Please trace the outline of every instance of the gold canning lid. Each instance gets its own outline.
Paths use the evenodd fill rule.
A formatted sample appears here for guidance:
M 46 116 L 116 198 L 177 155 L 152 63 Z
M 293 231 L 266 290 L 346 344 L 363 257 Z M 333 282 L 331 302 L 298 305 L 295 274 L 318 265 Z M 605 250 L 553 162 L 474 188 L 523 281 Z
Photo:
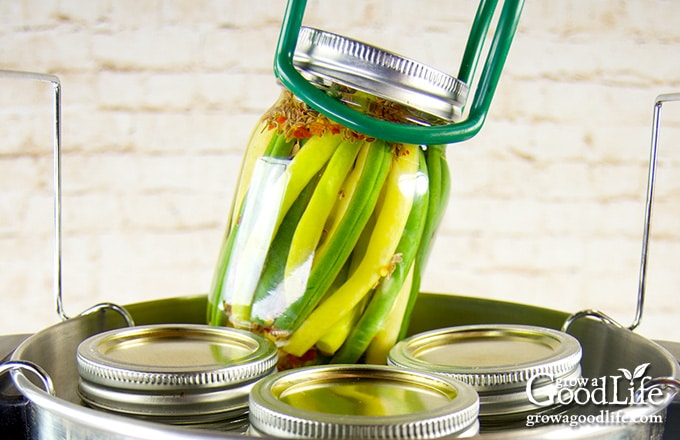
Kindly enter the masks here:
M 529 400 L 526 389 L 531 378 L 538 375 L 533 384 L 533 395 L 538 398 L 555 392 L 554 381 L 561 378 L 561 383 L 575 383 L 575 379 L 581 376 L 582 349 L 577 339 L 566 333 L 543 327 L 519 325 L 486 324 L 444 328 L 418 334 L 397 343 L 392 349 L 388 357 L 388 364 L 416 370 L 440 374 L 460 380 L 473 386 L 480 396 L 480 416 L 525 412 L 538 409 Z
M 374 365 L 327 365 L 283 371 L 266 377 L 255 385 L 250 397 L 250 429 L 254 434 L 284 438 L 317 438 L 332 439 L 349 438 L 414 439 L 475 434 L 478 430 L 477 418 L 479 401 L 476 392 L 467 384 L 429 373 L 409 371 L 394 367 Z
M 220 420 L 246 417 L 248 394 L 256 381 L 275 371 L 278 354 L 275 344 L 264 337 L 245 331 L 228 328 L 188 324 L 165 324 L 123 328 L 100 333 L 82 341 L 77 350 L 77 365 L 80 379 L 78 392 L 83 400 L 92 406 L 111 411 L 166 421 L 170 423 L 214 423 Z

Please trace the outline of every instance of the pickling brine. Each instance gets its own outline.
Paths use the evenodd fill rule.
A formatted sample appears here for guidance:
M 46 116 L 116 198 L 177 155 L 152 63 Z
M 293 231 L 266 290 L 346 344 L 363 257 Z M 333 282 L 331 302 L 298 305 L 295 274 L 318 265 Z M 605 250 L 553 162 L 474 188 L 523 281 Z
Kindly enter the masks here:
M 265 334 L 279 344 L 281 369 L 317 363 L 385 363 L 387 354 L 396 341 L 404 336 L 410 312 L 419 291 L 420 279 L 432 238 L 448 201 L 449 177 L 444 146 L 394 143 L 361 134 L 331 120 L 295 97 L 289 90 L 283 87 L 279 99 L 262 117 L 253 132 L 246 150 L 226 232 L 210 292 L 208 320 L 212 325 L 225 325 Z M 402 123 L 437 124 L 446 122 L 423 111 L 329 79 L 315 83 L 329 95 L 361 112 L 383 120 Z

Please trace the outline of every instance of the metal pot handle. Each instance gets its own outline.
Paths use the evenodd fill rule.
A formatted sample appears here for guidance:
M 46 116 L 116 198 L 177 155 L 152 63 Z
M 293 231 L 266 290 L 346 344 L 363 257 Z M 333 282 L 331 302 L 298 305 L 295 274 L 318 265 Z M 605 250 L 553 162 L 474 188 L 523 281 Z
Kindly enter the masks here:
M 653 109 L 653 117 L 648 174 L 644 223 L 638 286 L 636 311 L 633 323 L 627 327 L 631 331 L 639 326 L 643 314 L 646 285 L 646 280 L 648 253 L 651 225 L 651 217 L 652 213 L 658 152 L 658 144 L 660 124 L 660 118 L 662 106 L 664 102 L 680 101 L 680 92 L 657 95 Z M 561 330 L 566 332 L 576 319 L 589 316 L 597 318 L 606 323 L 621 328 L 625 327 L 603 312 L 595 309 L 588 309 L 574 313 L 566 319 Z
M 53 293 L 58 315 L 63 321 L 70 318 L 64 313 L 62 294 L 62 248 L 61 231 L 62 227 L 61 216 L 61 83 L 58 77 L 50 74 L 5 70 L 0 70 L 0 78 L 40 81 L 51 83 L 53 91 L 53 188 L 54 212 L 54 244 Z M 80 313 L 82 315 L 108 309 L 112 310 L 122 315 L 128 326 L 134 326 L 134 320 L 128 311 L 122 307 L 111 303 L 100 303 Z
M 41 381 L 46 392 L 53 396 L 56 395 L 53 381 L 44 369 L 38 365 L 29 361 L 11 361 L 0 364 L 0 376 L 5 373 L 20 370 L 24 370 L 29 371 L 36 375 Z
M 635 393 L 634 400 L 637 403 L 644 402 L 646 393 L 655 388 L 659 388 L 663 389 L 672 388 L 674 395 L 680 392 L 680 380 L 676 378 L 672 377 L 656 377 L 647 382 L 645 387 L 641 388 Z

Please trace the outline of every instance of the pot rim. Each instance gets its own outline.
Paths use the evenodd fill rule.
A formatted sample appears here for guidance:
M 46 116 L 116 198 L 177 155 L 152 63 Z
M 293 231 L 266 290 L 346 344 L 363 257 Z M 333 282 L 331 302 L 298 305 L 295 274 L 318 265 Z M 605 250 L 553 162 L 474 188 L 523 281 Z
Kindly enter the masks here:
M 136 439 L 155 440 L 161 435 L 166 439 L 175 440 L 199 439 L 204 440 L 231 439 L 236 440 L 244 438 L 243 434 L 192 429 L 136 419 L 109 413 L 76 404 L 58 396 L 52 396 L 37 385 L 20 370 L 13 370 L 11 374 L 17 388 L 31 403 L 35 408 L 46 411 L 69 422 L 94 430 L 118 434 L 132 430 Z M 631 425 L 621 424 L 594 425 L 579 425 L 576 430 L 569 429 L 568 425 L 539 425 L 529 429 L 522 429 L 480 433 L 474 438 L 493 439 L 527 439 L 552 437 L 581 438 L 619 433 L 627 429 Z M 30 336 L 21 343 L 11 356 L 10 360 L 22 361 L 26 351 L 45 333 L 63 330 L 65 326 L 78 324 L 79 320 L 94 319 L 90 316 L 83 315 L 52 325 Z M 626 329 L 613 328 L 610 330 L 625 332 L 668 361 L 670 368 L 670 376 L 676 377 L 680 376 L 680 365 L 668 350 L 652 340 Z M 654 407 L 650 406 L 626 407 L 616 412 L 636 417 L 664 413 L 673 400 L 676 393 L 666 388 L 659 406 Z M 149 307 L 156 309 L 166 303 L 172 303 L 181 300 L 193 302 L 205 300 L 205 294 L 188 297 L 177 297 L 132 304 L 130 308 Z M 468 298 L 455 295 L 446 295 L 422 293 L 421 296 L 437 297 L 444 296 L 465 300 Z M 39 411 L 31 417 L 40 422 L 43 415 Z M 492 300 L 482 300 L 490 302 L 501 302 Z M 503 302 L 504 306 L 511 304 Z

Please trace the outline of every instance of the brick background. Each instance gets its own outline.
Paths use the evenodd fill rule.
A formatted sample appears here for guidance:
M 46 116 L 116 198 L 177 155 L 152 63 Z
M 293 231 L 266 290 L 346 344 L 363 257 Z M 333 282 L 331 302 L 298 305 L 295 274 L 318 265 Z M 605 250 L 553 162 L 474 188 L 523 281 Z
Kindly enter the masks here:
M 279 94 L 270 66 L 286 2 L 269 0 L 251 2 L 218 0 L 25 0 L 0 3 L 0 68 L 58 74 L 63 84 L 64 298 L 68 315 L 101 301 L 125 303 L 204 292 L 208 288 L 246 139 L 257 118 Z M 423 286 L 425 290 L 517 301 L 570 311 L 599 308 L 627 324 L 632 320 L 637 284 L 652 107 L 656 94 L 680 91 L 680 3 L 671 0 L 567 1 L 533 0 L 527 4 L 486 125 L 476 138 L 448 148 L 453 184 L 449 208 L 434 249 Z M 50 88 L 45 85 L 0 78 L 0 294 L 5 301 L 0 309 L 0 333 L 31 332 L 57 321 L 52 299 L 51 153 Z M 304 23 L 362 39 L 455 73 L 475 6 L 472 2 L 386 0 L 325 2 L 309 1 Z M 678 288 L 680 284 L 680 104 L 665 106 L 648 281 L 648 299 L 640 332 L 650 337 L 680 340 Z

